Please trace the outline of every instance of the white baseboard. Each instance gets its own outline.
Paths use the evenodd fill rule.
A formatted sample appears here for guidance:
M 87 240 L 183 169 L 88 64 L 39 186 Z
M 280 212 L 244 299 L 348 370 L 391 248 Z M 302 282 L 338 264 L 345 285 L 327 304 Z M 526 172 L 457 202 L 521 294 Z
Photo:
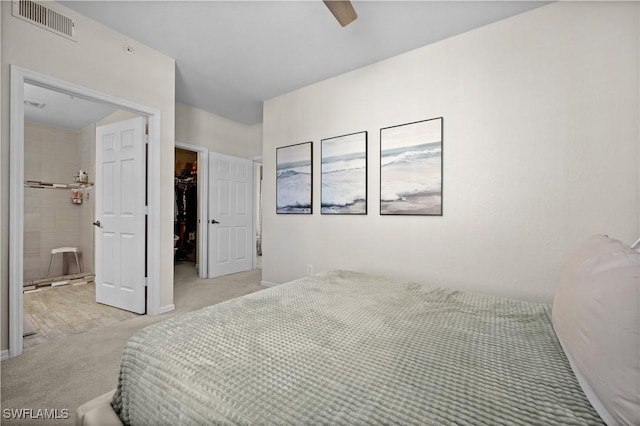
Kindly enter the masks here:
M 276 286 L 281 284 L 265 281 L 261 281 L 261 285 L 265 287 L 271 287 Z
M 164 314 L 175 310 L 175 306 L 174 304 L 170 304 L 160 308 L 158 315 L 159 314 Z
M 0 360 L 3 361 L 9 358 L 9 350 L 2 350 L 0 353 Z

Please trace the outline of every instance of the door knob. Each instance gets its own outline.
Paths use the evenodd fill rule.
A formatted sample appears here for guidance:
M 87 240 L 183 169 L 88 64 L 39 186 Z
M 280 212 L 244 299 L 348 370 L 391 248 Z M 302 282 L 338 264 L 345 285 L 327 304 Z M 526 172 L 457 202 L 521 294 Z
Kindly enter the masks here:
M 101 224 L 99 220 L 98 220 L 94 222 L 93 221 L 93 225 L 98 226 L 96 227 L 101 227 Z
M 221 223 L 215 220 L 216 219 L 211 219 L 210 223 L 212 224 L 216 224 Z

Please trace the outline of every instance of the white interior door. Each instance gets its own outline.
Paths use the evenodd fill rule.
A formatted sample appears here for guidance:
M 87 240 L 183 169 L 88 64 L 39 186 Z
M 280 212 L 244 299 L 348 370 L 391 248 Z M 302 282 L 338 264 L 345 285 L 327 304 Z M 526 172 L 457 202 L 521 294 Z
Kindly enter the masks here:
M 96 159 L 95 208 L 96 216 L 95 229 L 96 301 L 105 304 L 138 313 L 145 313 L 145 199 L 146 177 L 145 146 L 145 118 L 140 117 L 96 128 Z
M 208 272 L 210 278 L 239 272 L 251 269 L 253 265 L 253 165 L 252 161 L 210 152 L 209 157 L 209 221 Z

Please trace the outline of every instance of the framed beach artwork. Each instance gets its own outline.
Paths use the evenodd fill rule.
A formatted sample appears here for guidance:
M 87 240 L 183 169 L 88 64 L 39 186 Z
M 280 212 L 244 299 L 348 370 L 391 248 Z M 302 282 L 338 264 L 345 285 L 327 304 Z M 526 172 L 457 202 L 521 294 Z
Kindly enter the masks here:
M 321 214 L 367 214 L 367 131 L 321 140 Z
M 380 215 L 442 215 L 442 155 L 443 133 L 443 117 L 384 128 L 380 130 L 381 159 L 380 180 Z
M 312 142 L 304 143 L 282 147 L 276 149 L 276 196 L 277 200 L 276 207 L 276 213 L 281 214 L 312 214 L 312 175 L 313 161 Z

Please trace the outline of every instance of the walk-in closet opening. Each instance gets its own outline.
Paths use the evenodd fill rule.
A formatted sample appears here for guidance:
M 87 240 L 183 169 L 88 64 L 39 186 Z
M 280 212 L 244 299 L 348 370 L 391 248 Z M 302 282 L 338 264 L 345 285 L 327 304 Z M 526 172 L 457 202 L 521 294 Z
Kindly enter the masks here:
M 24 83 L 24 184 L 23 323 L 23 348 L 61 339 L 71 335 L 139 316 L 134 313 L 96 302 L 95 276 L 96 268 L 95 234 L 96 230 L 96 128 L 129 119 L 138 115 L 34 85 Z
M 175 175 L 174 179 L 175 189 L 174 228 L 174 259 L 176 267 L 193 269 L 192 273 L 196 275 L 201 255 L 198 249 L 200 237 L 199 233 L 198 166 L 198 152 L 175 148 Z
M 262 269 L 262 158 L 244 159 L 214 152 L 205 147 L 176 141 L 174 153 L 174 191 L 175 195 L 174 216 L 174 281 L 187 282 L 199 278 L 212 278 L 254 268 Z

